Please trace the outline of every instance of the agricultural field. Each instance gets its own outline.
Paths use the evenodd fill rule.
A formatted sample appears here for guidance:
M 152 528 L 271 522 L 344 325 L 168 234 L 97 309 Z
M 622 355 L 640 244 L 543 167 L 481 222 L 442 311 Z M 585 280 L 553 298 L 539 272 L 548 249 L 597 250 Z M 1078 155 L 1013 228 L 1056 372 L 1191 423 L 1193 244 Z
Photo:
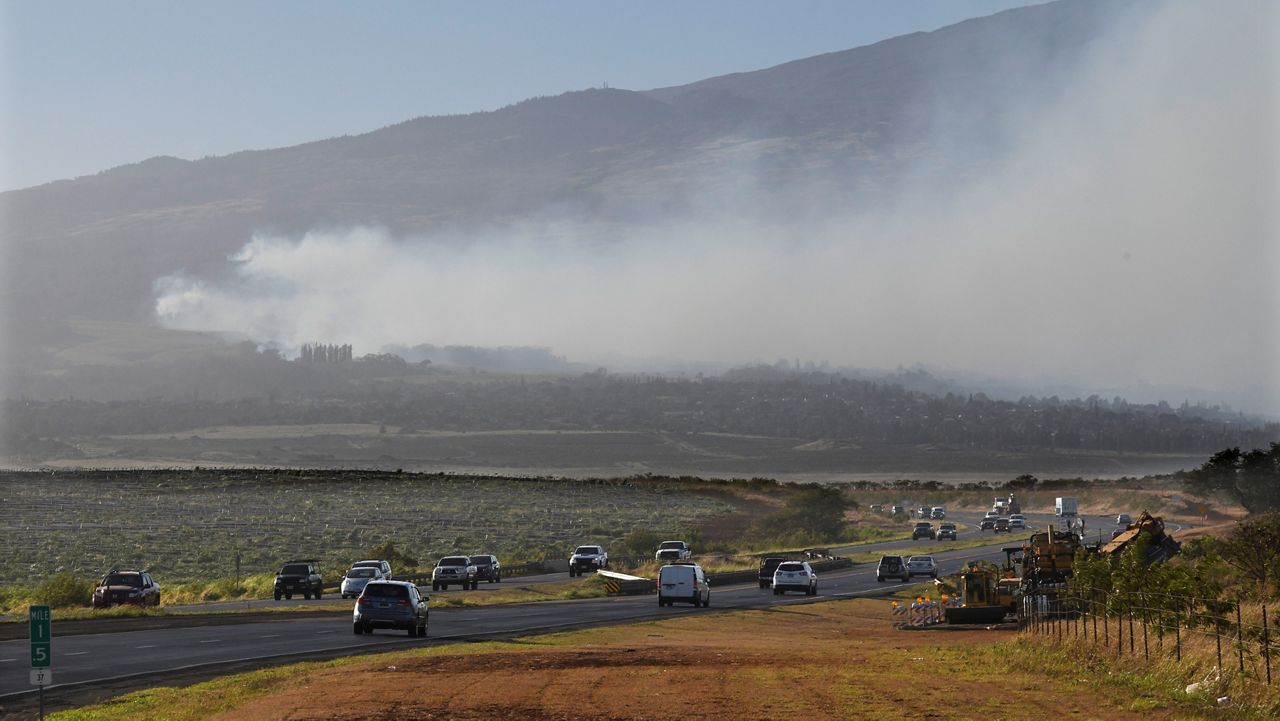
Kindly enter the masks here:
M 241 574 L 272 573 L 288 558 L 317 558 L 333 577 L 385 540 L 426 566 L 438 556 L 456 552 L 495 552 L 509 562 L 523 558 L 562 557 L 577 543 L 617 541 L 636 527 L 675 534 L 737 511 L 732 495 L 689 490 L 685 483 L 658 481 L 589 481 L 469 477 L 366 472 L 206 470 L 124 472 L 95 471 L 0 474 L 0 537 L 5 538 L 0 559 L 0 583 L 26 583 L 63 571 L 92 578 L 114 565 L 150 567 L 160 584 L 233 577 L 238 554 Z
M 784 480 L 823 482 L 923 477 L 948 481 L 1005 481 L 1024 472 L 1043 477 L 1088 477 L 1111 478 L 1162 473 L 1199 466 L 1205 459 L 1200 456 L 1082 452 L 960 450 L 928 444 L 873 444 L 712 433 L 522 430 L 465 432 L 416 429 L 377 424 L 336 424 L 228 426 L 210 427 L 179 432 L 66 438 L 64 458 L 53 452 L 39 464 L 48 467 L 92 467 L 105 468 L 227 466 L 352 468 L 481 474 L 605 477 L 646 473 L 711 477 L 767 476 Z

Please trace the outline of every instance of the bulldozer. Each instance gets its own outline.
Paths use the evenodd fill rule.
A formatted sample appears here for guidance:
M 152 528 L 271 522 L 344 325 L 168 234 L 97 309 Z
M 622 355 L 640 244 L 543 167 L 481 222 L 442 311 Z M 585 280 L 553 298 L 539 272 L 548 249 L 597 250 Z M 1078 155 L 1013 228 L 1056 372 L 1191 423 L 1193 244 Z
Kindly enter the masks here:
M 1148 541 L 1146 547 L 1144 562 L 1147 565 L 1164 562 L 1179 552 L 1181 544 L 1166 533 L 1163 519 L 1151 516 L 1145 509 L 1134 523 L 1129 524 L 1126 529 L 1107 543 L 1103 544 L 1099 550 L 1102 555 L 1113 556 L 1120 553 L 1142 536 L 1146 536 Z
M 959 605 L 945 608 L 944 614 L 948 624 L 975 624 L 998 623 L 1008 614 L 1016 612 L 1020 592 L 1019 579 L 1014 576 L 1012 568 L 1007 566 L 1001 571 L 976 563 L 971 565 L 959 574 L 957 581 Z

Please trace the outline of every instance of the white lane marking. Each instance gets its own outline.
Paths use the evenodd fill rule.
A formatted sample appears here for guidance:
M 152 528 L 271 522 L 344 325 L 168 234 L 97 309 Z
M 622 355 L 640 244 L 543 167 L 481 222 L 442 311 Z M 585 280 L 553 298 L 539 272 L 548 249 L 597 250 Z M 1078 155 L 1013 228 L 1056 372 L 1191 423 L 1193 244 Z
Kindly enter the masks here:
M 283 634 L 268 634 L 270 635 L 264 635 L 260 637 L 262 638 L 273 638 L 281 636 Z
M 200 643 L 215 643 L 223 641 L 220 639 L 211 639 L 209 640 L 201 640 Z
M 336 631 L 332 630 L 322 630 L 320 631 L 316 631 L 316 634 L 326 634 L 333 633 Z
M 0 659 L 0 663 L 8 662 L 12 662 L 18 660 L 15 658 L 7 658 L 5 659 Z
M 82 651 L 78 652 L 67 652 L 60 655 L 71 656 L 85 655 L 89 653 L 88 651 Z
M 145 649 L 158 647 L 155 645 L 140 645 L 135 647 L 135 649 Z

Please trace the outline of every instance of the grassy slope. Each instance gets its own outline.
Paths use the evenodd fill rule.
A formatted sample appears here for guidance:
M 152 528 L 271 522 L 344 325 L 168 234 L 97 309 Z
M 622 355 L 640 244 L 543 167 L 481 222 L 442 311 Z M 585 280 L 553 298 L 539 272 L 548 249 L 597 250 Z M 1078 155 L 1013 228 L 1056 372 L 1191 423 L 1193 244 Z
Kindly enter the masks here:
M 1092 667 L 1064 668 L 1062 660 L 1016 640 L 1012 633 L 946 629 L 928 632 L 893 631 L 884 601 L 856 600 L 722 614 L 684 614 L 661 621 L 488 643 L 446 645 L 319 663 L 306 663 L 226 677 L 182 689 L 154 689 L 51 717 L 65 721 L 128 719 L 278 719 L 287 708 L 290 719 L 372 719 L 389 717 L 472 719 L 500 717 L 546 719 L 688 719 L 691 706 L 704 719 L 827 718 L 1035 719 L 1049 708 L 1054 718 L 1146 721 L 1260 718 L 1242 710 L 1210 712 L 1203 699 L 1176 698 L 1162 690 L 1114 680 Z

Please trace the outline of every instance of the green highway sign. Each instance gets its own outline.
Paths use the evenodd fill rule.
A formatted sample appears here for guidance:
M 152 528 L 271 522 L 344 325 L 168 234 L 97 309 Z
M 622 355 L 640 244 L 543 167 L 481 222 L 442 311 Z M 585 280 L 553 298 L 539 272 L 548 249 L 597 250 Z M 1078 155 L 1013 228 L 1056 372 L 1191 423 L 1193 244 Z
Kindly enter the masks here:
M 47 668 L 51 666 L 51 611 L 48 605 L 35 605 L 29 607 L 30 640 L 31 644 L 31 668 Z

